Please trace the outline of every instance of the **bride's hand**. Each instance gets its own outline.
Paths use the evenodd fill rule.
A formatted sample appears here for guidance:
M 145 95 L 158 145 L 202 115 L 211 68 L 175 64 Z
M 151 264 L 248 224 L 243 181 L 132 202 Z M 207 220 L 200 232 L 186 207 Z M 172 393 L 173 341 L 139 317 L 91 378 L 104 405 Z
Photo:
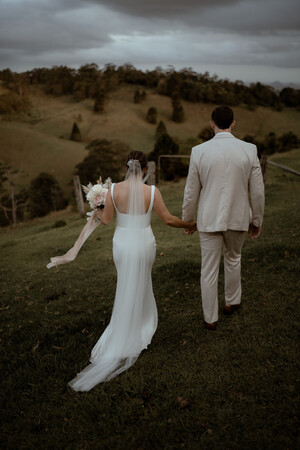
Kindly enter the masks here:
M 197 223 L 195 222 L 190 222 L 189 227 L 184 229 L 184 233 L 188 235 L 192 235 L 196 230 L 197 232 Z

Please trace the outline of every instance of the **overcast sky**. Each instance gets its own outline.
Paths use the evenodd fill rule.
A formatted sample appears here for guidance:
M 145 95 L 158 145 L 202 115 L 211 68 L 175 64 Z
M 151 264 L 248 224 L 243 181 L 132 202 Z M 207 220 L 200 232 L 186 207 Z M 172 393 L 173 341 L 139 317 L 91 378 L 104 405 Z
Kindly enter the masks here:
M 74 68 L 89 63 L 97 63 L 101 69 L 107 62 L 120 66 L 128 62 L 138 68 L 151 70 L 158 66 L 165 68 L 172 64 L 177 70 L 188 66 L 201 73 L 208 71 L 212 75 L 246 82 L 259 81 L 266 83 L 277 81 L 284 83 L 300 83 L 300 0 L 26 0 L 0 0 L 0 69 L 9 67 L 12 71 L 24 71 L 39 67 L 50 67 L 54 65 L 66 65 Z

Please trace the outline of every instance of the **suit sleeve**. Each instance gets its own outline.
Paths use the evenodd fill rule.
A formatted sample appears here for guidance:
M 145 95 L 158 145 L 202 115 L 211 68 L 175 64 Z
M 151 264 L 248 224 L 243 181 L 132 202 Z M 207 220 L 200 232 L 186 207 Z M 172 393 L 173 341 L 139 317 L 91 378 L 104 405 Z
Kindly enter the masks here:
M 198 171 L 195 159 L 195 155 L 193 150 L 192 150 L 190 162 L 188 175 L 184 192 L 184 197 L 182 209 L 182 218 L 186 221 L 190 221 L 194 220 L 197 207 L 199 199 L 201 189 L 201 185 Z
M 250 200 L 252 212 L 252 224 L 258 227 L 262 225 L 264 210 L 264 185 L 261 168 L 259 160 L 257 156 L 257 150 L 255 145 L 255 152 L 249 180 L 249 190 Z

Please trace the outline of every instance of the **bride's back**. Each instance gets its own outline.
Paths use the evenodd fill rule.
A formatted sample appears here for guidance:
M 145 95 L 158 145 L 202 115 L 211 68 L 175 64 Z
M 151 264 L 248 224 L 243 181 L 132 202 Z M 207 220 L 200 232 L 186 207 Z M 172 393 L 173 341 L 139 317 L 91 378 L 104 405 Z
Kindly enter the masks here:
M 115 184 L 114 189 L 113 196 L 116 207 L 120 213 L 126 214 L 128 212 L 129 198 L 129 190 L 130 184 L 128 180 Z M 151 186 L 143 184 L 144 204 L 145 208 L 145 212 L 147 212 L 149 208 L 151 200 Z

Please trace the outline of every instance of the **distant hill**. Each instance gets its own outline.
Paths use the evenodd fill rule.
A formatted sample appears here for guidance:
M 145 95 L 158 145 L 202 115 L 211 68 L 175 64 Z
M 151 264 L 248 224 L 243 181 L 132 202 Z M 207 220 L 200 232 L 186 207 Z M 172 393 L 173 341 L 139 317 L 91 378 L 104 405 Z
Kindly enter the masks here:
M 279 92 L 283 89 L 287 87 L 294 89 L 300 89 L 300 83 L 283 83 L 278 81 L 274 81 L 276 82 L 270 83 L 270 87 L 271 86 Z

